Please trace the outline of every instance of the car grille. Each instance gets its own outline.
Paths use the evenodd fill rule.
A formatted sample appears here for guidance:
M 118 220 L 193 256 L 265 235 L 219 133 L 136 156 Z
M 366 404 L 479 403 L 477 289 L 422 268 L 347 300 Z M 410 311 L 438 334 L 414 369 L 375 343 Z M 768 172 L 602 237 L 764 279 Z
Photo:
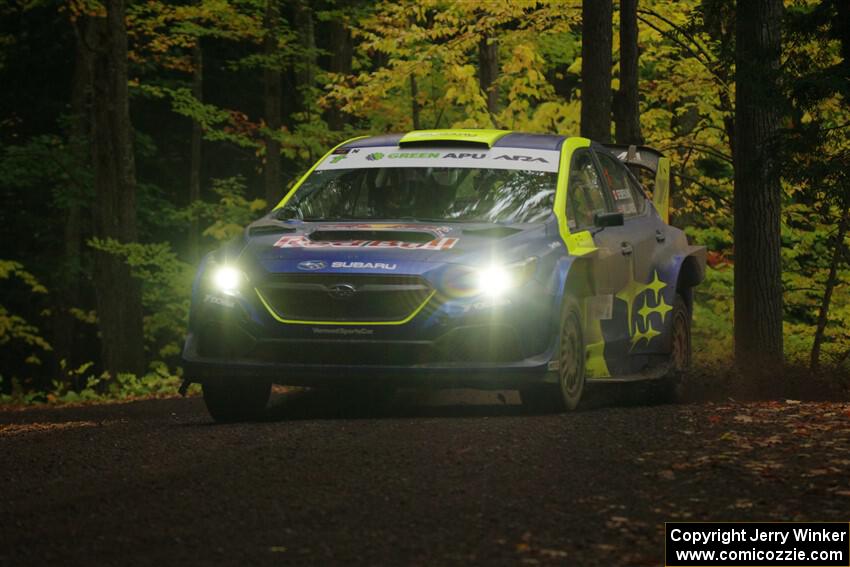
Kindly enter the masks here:
M 434 292 L 426 281 L 419 276 L 395 276 L 352 274 L 289 274 L 273 276 L 256 289 L 269 310 L 280 319 L 288 321 L 321 322 L 401 322 L 411 316 L 424 305 Z

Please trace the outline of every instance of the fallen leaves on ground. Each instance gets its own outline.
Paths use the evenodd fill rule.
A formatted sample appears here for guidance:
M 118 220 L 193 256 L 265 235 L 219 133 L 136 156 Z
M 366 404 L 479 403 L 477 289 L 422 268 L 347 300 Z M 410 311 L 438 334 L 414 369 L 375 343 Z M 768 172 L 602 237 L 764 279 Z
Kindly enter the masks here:
M 702 434 L 699 452 L 692 449 L 671 449 L 668 464 L 660 463 L 657 455 L 642 454 L 635 460 L 640 463 L 658 463 L 659 467 L 655 473 L 662 480 L 675 480 L 683 475 L 720 468 L 733 470 L 746 474 L 755 482 L 803 480 L 817 481 L 818 485 L 809 485 L 808 489 L 821 488 L 842 497 L 850 494 L 850 404 L 830 402 L 803 402 L 791 399 L 782 401 L 710 404 L 690 407 L 687 415 L 688 431 L 695 429 Z

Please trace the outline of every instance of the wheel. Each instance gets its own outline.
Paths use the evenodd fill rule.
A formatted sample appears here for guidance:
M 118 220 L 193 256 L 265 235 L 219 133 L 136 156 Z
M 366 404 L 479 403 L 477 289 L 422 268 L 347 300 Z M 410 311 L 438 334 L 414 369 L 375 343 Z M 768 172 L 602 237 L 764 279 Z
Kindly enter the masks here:
M 549 413 L 576 410 L 579 406 L 585 386 L 585 350 L 579 310 L 573 302 L 569 302 L 563 310 L 559 342 L 559 384 L 539 384 L 520 390 L 520 398 L 526 408 L 536 413 Z
M 262 417 L 271 392 L 271 382 L 262 380 L 227 378 L 211 378 L 203 382 L 203 397 L 209 413 L 216 422 L 231 422 L 256 420 Z
M 671 323 L 672 327 L 671 348 L 668 373 L 662 380 L 660 401 L 676 403 L 683 401 L 687 390 L 687 372 L 690 367 L 692 355 L 691 344 L 691 314 L 682 296 L 677 293 L 673 306 Z

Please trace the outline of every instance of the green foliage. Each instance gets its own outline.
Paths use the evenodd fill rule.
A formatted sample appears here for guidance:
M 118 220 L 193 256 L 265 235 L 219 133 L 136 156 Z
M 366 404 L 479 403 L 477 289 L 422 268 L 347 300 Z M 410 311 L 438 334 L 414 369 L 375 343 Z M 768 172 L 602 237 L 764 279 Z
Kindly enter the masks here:
M 733 314 L 732 306 L 734 274 L 731 265 L 718 268 L 707 268 L 705 281 L 696 289 L 693 314 L 692 339 L 694 362 L 700 366 L 712 366 L 728 362 L 731 358 L 733 351 Z
M 113 239 L 103 239 L 91 238 L 89 244 L 92 248 L 121 257 L 130 266 L 132 275 L 142 281 L 142 301 L 145 312 L 144 320 L 144 336 L 148 350 L 163 358 L 174 356 L 180 353 L 179 344 L 185 334 L 185 328 L 188 320 L 189 294 L 194 269 L 191 265 L 178 259 L 169 243 L 142 244 L 138 243 L 121 243 Z
M 164 363 L 156 364 L 152 370 L 140 378 L 132 374 L 122 373 L 112 377 L 106 374 L 96 377 L 89 374 L 92 363 L 86 363 L 78 368 L 70 370 L 68 374 L 77 378 L 85 387 L 75 389 L 67 382 L 53 380 L 50 388 L 40 391 L 32 391 L 23 387 L 20 381 L 12 379 L 8 394 L 3 393 L 3 377 L 0 375 L 0 405 L 8 405 L 53 404 L 57 405 L 90 403 L 121 402 L 140 398 L 161 397 L 173 397 L 182 382 L 182 378 L 179 371 L 171 371 Z M 199 390 L 198 385 L 194 385 L 189 390 L 189 394 L 197 394 Z
M 203 234 L 219 242 L 231 239 L 241 234 L 245 226 L 256 219 L 258 215 L 266 209 L 267 205 L 263 199 L 249 199 L 245 197 L 246 190 L 244 177 L 239 176 L 229 178 L 213 180 L 212 190 L 219 199 L 214 202 L 198 201 L 189 206 L 179 217 L 185 221 L 198 220 L 205 224 L 209 223 Z
M 51 346 L 42 336 L 39 328 L 22 317 L 10 312 L 5 305 L 0 305 L 0 347 L 4 347 L 13 342 L 21 343 L 33 349 L 26 359 L 27 363 L 40 364 L 39 355 L 52 350 Z M 16 278 L 33 294 L 47 294 L 47 290 L 30 272 L 26 271 L 20 263 L 6 260 L 0 260 L 0 281 Z

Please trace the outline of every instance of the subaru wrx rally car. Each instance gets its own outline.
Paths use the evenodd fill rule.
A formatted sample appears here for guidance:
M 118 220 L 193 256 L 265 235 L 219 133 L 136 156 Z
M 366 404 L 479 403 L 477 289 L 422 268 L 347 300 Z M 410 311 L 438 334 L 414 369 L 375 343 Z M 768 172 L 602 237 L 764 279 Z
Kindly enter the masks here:
M 216 421 L 251 419 L 264 409 L 272 384 L 375 390 L 417 386 L 520 390 L 522 402 L 535 410 L 576 409 L 588 384 L 657 379 L 674 392 L 681 372 L 689 363 L 692 290 L 704 277 L 705 248 L 690 246 L 683 232 L 666 224 L 670 162 L 651 148 L 601 146 L 583 138 L 489 130 L 435 130 L 357 138 L 344 142 L 322 157 L 266 216 L 248 226 L 241 237 L 204 258 L 194 283 L 188 336 L 183 353 L 187 381 L 202 383 L 206 405 Z M 654 175 L 653 201 L 648 199 L 633 169 L 642 168 Z

